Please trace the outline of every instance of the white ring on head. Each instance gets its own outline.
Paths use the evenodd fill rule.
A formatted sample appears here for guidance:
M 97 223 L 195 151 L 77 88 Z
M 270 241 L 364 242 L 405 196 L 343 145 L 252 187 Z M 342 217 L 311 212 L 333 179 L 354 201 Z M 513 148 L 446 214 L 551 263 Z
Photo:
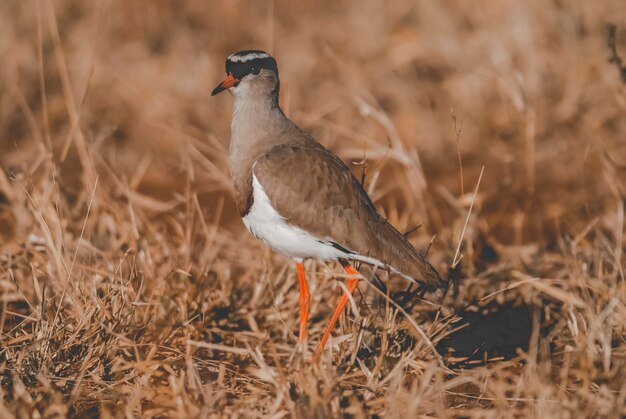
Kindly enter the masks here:
M 237 55 L 237 53 L 231 54 L 228 58 L 229 61 L 234 62 L 246 62 L 251 60 L 258 59 L 269 58 L 270 56 L 269 54 L 262 52 L 253 52 L 243 55 Z

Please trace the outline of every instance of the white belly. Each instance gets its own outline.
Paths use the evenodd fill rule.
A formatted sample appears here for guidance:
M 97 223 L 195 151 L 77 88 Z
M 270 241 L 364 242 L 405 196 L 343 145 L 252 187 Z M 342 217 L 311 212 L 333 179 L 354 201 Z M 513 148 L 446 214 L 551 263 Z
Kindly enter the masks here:
M 262 186 L 253 173 L 253 203 L 248 213 L 243 219 L 244 224 L 253 235 L 264 242 L 277 252 L 290 257 L 299 259 L 310 258 L 316 258 L 324 260 L 335 260 L 339 258 L 350 258 L 354 256 L 336 248 L 327 240 L 317 238 L 297 227 L 289 224 L 273 207 Z

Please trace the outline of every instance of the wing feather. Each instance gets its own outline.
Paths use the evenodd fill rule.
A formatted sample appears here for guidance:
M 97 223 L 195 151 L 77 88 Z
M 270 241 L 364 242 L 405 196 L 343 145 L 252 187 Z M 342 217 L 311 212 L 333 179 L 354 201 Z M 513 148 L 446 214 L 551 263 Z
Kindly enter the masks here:
M 307 144 L 285 144 L 276 147 L 255 162 L 253 170 L 275 209 L 291 224 L 299 227 L 319 238 L 331 241 L 359 255 L 375 258 L 401 273 L 411 277 L 428 288 L 440 287 L 445 285 L 440 274 L 398 231 L 381 216 L 360 184 L 348 168 L 341 160 L 318 143 L 313 141 Z

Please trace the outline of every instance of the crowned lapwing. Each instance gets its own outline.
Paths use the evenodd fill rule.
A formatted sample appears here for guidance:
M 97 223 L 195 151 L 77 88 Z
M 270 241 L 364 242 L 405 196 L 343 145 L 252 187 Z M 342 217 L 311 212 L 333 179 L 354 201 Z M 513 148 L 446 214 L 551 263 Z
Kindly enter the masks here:
M 403 235 L 381 216 L 359 182 L 342 161 L 286 117 L 278 103 L 280 85 L 276 60 L 266 52 L 254 50 L 243 50 L 230 55 L 226 61 L 226 78 L 212 91 L 213 96 L 227 89 L 233 94 L 234 101 L 229 152 L 229 170 L 234 183 L 236 202 L 245 226 L 255 236 L 277 252 L 292 258 L 295 262 L 300 288 L 300 321 L 299 340 L 305 342 L 310 297 L 302 261 L 308 258 L 338 261 L 349 276 L 345 286 L 350 294 L 357 288 L 359 273 L 349 262 L 356 261 L 386 269 L 410 279 L 430 290 L 446 285 L 442 277 L 420 252 L 415 249 Z M 314 362 L 318 360 L 334 326 L 349 298 L 344 292 L 313 355 Z

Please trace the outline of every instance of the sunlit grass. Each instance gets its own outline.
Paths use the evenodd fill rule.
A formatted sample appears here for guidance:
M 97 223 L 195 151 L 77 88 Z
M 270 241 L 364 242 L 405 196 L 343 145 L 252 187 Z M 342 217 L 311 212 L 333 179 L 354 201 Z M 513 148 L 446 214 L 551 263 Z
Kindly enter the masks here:
M 617 53 L 626 58 L 622 1 L 584 2 L 568 8 L 559 2 L 345 2 L 167 2 L 9 0 L 0 4 L 0 320 L 0 416 L 108 415 L 119 416 L 362 416 L 383 415 L 580 417 L 626 414 L 624 326 L 626 322 L 624 206 L 626 191 L 626 90 L 607 46 L 607 22 L 617 23 Z M 269 50 L 277 57 L 281 74 L 281 104 L 290 117 L 350 164 L 380 210 L 401 231 L 411 231 L 409 239 L 455 282 L 446 295 L 422 295 L 399 278 L 390 278 L 384 291 L 363 280 L 335 330 L 319 368 L 310 365 L 311 354 L 341 293 L 341 268 L 307 261 L 312 299 L 308 353 L 297 354 L 298 289 L 293 263 L 272 253 L 245 231 L 233 203 L 226 166 L 231 100 L 226 94 L 212 99 L 209 91 L 223 76 L 223 59 L 233 51 L 251 47 Z M 465 364 L 469 355 L 442 350 L 465 312 L 497 312 L 507 307 L 527 307 L 530 338 L 514 355 L 494 352 Z

